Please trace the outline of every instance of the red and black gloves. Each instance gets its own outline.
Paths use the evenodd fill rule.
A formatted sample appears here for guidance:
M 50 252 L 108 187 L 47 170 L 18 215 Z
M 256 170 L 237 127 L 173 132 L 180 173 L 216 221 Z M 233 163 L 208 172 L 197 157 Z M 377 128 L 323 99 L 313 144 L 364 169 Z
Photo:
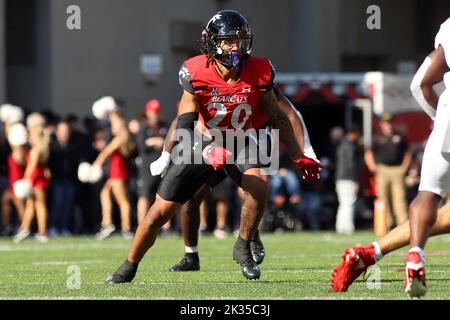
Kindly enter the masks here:
M 231 155 L 232 153 L 226 149 L 218 146 L 214 146 L 208 145 L 202 152 L 203 159 L 209 164 L 216 170 L 218 170 L 224 167 L 225 166 L 227 157 Z
M 323 166 L 318 161 L 303 155 L 300 159 L 296 160 L 292 160 L 297 166 L 301 168 L 303 174 L 303 178 L 309 181 L 314 181 L 320 179 L 320 174 L 319 176 L 320 171 Z

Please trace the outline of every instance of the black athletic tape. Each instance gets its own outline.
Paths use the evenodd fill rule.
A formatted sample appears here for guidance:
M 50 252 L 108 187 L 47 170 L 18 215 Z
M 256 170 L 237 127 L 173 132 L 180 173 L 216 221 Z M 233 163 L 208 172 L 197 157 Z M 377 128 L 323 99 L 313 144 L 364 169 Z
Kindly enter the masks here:
M 195 122 L 198 120 L 198 113 L 194 112 L 190 112 L 180 115 L 178 118 L 177 125 L 177 129 L 188 129 L 193 131 L 194 129 Z

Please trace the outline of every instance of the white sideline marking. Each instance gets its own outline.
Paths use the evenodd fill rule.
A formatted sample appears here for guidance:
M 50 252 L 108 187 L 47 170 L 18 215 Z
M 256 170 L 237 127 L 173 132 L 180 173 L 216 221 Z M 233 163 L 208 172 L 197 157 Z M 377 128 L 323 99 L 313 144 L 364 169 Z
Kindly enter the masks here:
M 332 271 L 327 269 L 317 270 L 310 269 L 306 270 L 294 270 L 272 269 L 262 269 L 262 273 L 275 273 L 279 272 L 286 273 L 330 273 L 330 275 Z M 226 269 L 224 270 L 213 270 L 201 271 L 196 274 L 206 273 L 227 274 L 232 274 L 236 272 L 240 269 Z M 153 272 L 152 271 L 148 271 L 140 273 L 149 275 L 154 274 L 171 274 L 167 272 L 169 271 L 157 271 Z
M 339 256 L 340 258 L 340 255 L 338 254 L 293 254 L 293 255 L 286 256 L 288 255 L 270 255 L 270 258 L 272 259 L 274 258 L 279 259 L 283 259 L 302 258 L 315 258 L 319 257 L 326 258 L 335 258 Z
M 41 299 L 50 300 L 102 300 L 106 299 L 121 300 L 149 300 L 149 298 L 147 297 L 139 297 L 117 296 L 110 297 L 94 296 L 38 296 L 26 297 L 21 296 L 17 297 L 0 297 L 0 300 L 43 300 Z M 174 299 L 176 298 L 172 298 L 168 297 L 167 298 L 168 299 Z M 161 298 L 162 299 L 166 299 L 166 298 Z
M 0 246 L 0 251 L 17 251 L 52 251 L 61 251 L 93 249 L 99 249 L 103 250 L 112 249 L 122 249 L 126 250 L 129 248 L 129 244 L 125 243 L 123 244 L 108 244 L 104 242 L 100 242 L 99 244 L 84 244 L 80 243 L 79 245 L 69 244 L 53 245 L 48 243 L 44 244 L 28 245 L 20 243 L 19 244 L 5 245 Z
M 310 297 L 303 297 L 300 299 L 311 300 L 368 300 L 366 299 L 373 300 L 380 300 L 384 299 L 380 297 L 370 297 L 366 296 L 362 297 L 355 297 L 343 296 L 338 298 L 338 297 L 331 296 L 327 296 L 317 297 L 314 296 Z
M 21 296 L 17 297 L 1 297 L 0 295 L 0 300 L 43 300 L 41 299 L 50 300 L 115 300 L 180 300 L 180 298 L 171 296 L 167 296 L 153 297 L 150 299 L 147 295 L 146 297 L 114 296 L 110 297 L 96 296 L 39 296 L 25 297 Z M 220 297 L 208 296 L 206 300 L 241 300 L 248 299 L 248 297 L 230 297 L 226 296 L 224 297 Z M 267 296 L 262 297 L 258 297 L 258 300 L 286 300 L 281 297 Z M 353 299 L 357 300 L 368 299 L 379 299 L 381 298 L 369 297 L 363 297 L 365 298 L 357 297 L 347 297 L 346 295 L 345 299 Z M 321 297 L 300 297 L 299 300 L 306 299 L 322 299 L 327 300 L 333 298 Z
M 102 260 L 85 260 L 67 261 L 63 261 L 65 260 L 59 261 L 58 260 L 52 261 L 45 261 L 33 262 L 33 265 L 59 265 L 76 264 L 74 265 L 81 264 L 101 264 L 106 262 L 109 261 L 104 259 Z
M 118 300 L 179 300 L 179 297 L 167 296 L 161 296 L 149 298 L 148 296 L 144 297 L 118 296 L 105 297 L 101 296 L 38 296 L 26 297 L 20 296 L 18 297 L 0 297 L 0 300 L 43 300 L 41 299 L 50 300 Z M 374 297 L 366 296 L 362 297 L 354 296 L 337 297 L 333 296 L 308 296 L 304 297 L 302 296 L 297 299 L 302 300 L 381 300 L 382 298 L 378 297 Z M 248 297 L 244 297 L 214 296 L 209 296 L 206 300 L 239 300 L 248 299 Z M 265 296 L 261 297 L 258 297 L 258 300 L 287 300 L 282 297 L 276 296 Z

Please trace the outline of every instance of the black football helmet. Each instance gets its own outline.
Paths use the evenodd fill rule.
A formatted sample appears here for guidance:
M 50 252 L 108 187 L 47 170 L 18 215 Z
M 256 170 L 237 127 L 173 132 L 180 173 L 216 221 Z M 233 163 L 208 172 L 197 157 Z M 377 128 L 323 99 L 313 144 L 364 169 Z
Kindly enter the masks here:
M 206 54 L 211 59 L 207 60 L 215 59 L 227 68 L 238 68 L 243 65 L 250 55 L 251 53 L 253 35 L 252 34 L 251 29 L 245 17 L 235 10 L 222 10 L 213 16 L 210 20 L 202 33 L 201 46 L 202 53 Z M 220 45 L 223 40 L 235 40 L 238 39 L 238 51 L 226 51 L 222 49 Z

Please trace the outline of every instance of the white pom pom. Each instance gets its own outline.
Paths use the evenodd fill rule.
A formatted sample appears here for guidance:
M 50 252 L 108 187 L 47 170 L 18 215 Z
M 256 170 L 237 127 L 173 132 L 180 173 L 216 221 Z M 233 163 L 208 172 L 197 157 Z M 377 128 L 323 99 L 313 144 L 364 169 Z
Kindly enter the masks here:
M 3 122 L 7 122 L 11 108 L 14 107 L 10 104 L 4 104 L 0 106 L 0 120 Z
M 99 166 L 91 166 L 90 169 L 89 178 L 89 182 L 92 183 L 97 183 L 103 176 L 103 172 L 101 167 Z
M 103 97 L 103 103 L 107 112 L 119 111 L 118 110 L 119 108 L 114 98 L 110 96 L 106 96 L 108 97 Z
M 13 124 L 22 121 L 24 116 L 23 110 L 19 107 L 9 104 L 3 104 L 0 108 L 0 120 L 5 123 L 11 123 Z
M 89 182 L 89 179 L 91 166 L 89 163 L 85 162 L 82 163 L 81 162 L 78 168 L 78 178 L 81 182 L 85 183 Z
M 8 132 L 8 141 L 11 146 L 21 146 L 26 144 L 28 140 L 28 134 L 26 128 L 23 124 L 19 123 L 15 123 L 17 124 L 12 125 Z
M 18 123 L 22 121 L 24 117 L 24 113 L 22 109 L 20 107 L 14 106 L 10 109 L 7 122 L 12 123 Z
M 14 194 L 20 199 L 25 199 L 29 197 L 31 195 L 32 191 L 32 184 L 30 180 L 28 180 L 22 179 L 15 182 L 13 186 Z
M 99 120 L 104 119 L 106 116 L 106 111 L 103 106 L 102 106 L 100 101 L 96 101 L 93 105 L 92 110 L 94 116 Z
M 103 97 L 95 102 L 94 103 L 92 107 L 92 111 L 95 117 L 100 120 L 106 118 L 106 117 L 109 111 L 110 112 L 117 111 L 119 109 L 117 104 L 113 97 L 107 96 L 108 97 Z

